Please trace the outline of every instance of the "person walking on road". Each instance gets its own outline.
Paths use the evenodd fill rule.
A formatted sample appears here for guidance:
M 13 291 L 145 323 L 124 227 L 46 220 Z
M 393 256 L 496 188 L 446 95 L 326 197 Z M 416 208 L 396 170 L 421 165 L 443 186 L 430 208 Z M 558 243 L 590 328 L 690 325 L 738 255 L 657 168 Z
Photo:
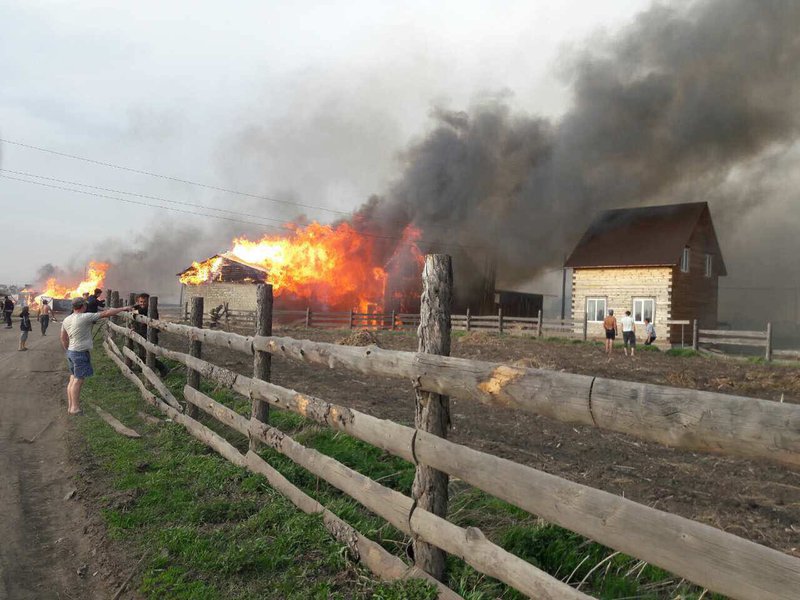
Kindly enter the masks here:
M 39 316 L 39 320 L 41 329 L 41 335 L 45 337 L 51 318 L 55 323 L 55 319 L 52 315 L 52 308 L 49 303 L 48 299 L 42 299 L 41 307 Z
M 24 306 L 21 311 L 20 316 L 21 317 L 20 326 L 21 331 L 18 351 L 27 351 L 26 343 L 28 338 L 29 332 L 32 331 L 32 326 L 29 313 L 29 306 Z
M 606 354 L 610 356 L 612 352 L 614 340 L 617 334 L 618 328 L 616 317 L 615 319 L 613 309 L 609 309 L 608 314 L 603 321 L 603 325 L 605 332 L 606 339 L 605 340 L 605 348 Z
M 635 324 L 630 311 L 625 311 L 625 315 L 621 320 L 623 340 L 623 344 L 625 355 L 628 356 L 628 350 L 630 346 L 630 356 L 633 357 L 635 353 L 636 340 L 635 337 Z
M 3 302 L 3 314 L 7 329 L 11 329 L 13 327 L 11 318 L 14 308 L 14 303 L 8 295 L 5 295 Z
M 87 313 L 86 299 L 80 297 L 72 300 L 73 312 L 63 320 L 61 331 L 61 343 L 66 353 L 70 376 L 67 388 L 68 404 L 68 414 L 73 415 L 83 414 L 80 408 L 80 394 L 84 380 L 93 375 L 90 352 L 93 347 L 92 326 L 101 319 L 109 317 L 135 309 L 131 306 L 109 309 L 99 313 Z

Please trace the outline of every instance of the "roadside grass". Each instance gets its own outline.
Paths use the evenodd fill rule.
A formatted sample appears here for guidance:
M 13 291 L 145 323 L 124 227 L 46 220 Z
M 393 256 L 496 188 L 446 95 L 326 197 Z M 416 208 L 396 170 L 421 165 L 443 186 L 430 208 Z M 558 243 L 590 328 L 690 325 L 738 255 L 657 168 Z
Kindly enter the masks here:
M 137 389 L 119 375 L 115 365 L 100 350 L 96 353 L 97 375 L 85 384 L 86 399 L 107 409 L 144 435 L 139 441 L 119 437 L 90 411 L 80 425 L 88 449 L 105 471 L 112 491 L 102 500 L 110 534 L 149 554 L 139 590 L 148 598 L 186 599 L 249 598 L 375 598 L 381 600 L 426 600 L 436 596 L 432 587 L 421 581 L 381 584 L 347 558 L 345 548 L 331 539 L 318 517 L 305 515 L 267 485 L 262 478 L 232 465 L 173 424 L 149 425 L 138 419 L 137 410 L 158 414 L 142 402 Z M 600 599 L 636 598 L 642 600 L 663 600 L 668 598 L 722 600 L 656 567 L 624 555 L 540 519 L 455 479 L 451 482 L 449 520 L 463 527 L 479 527 L 490 540 L 555 576 Z M 413 465 L 344 434 L 322 427 L 296 414 L 271 409 L 270 423 L 307 447 L 314 448 L 390 488 L 409 495 L 414 475 Z M 259 453 L 292 482 L 389 551 L 402 556 L 410 552 L 410 539 L 329 485 L 271 449 Z M 448 557 L 449 586 L 468 600 L 523 599 L 522 594 L 480 573 L 456 557 Z M 203 382 L 202 391 L 242 414 L 249 415 L 250 401 Z M 164 381 L 179 398 L 186 378 L 184 369 L 168 361 L 171 371 Z M 200 419 L 244 451 L 248 440 L 212 419 Z

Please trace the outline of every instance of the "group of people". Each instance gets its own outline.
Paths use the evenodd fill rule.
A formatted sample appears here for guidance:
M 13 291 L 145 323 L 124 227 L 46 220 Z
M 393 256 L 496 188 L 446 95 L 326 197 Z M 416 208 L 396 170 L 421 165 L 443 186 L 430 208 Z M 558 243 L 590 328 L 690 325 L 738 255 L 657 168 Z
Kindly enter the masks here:
M 629 310 L 625 310 L 625 315 L 618 322 L 614 314 L 613 309 L 610 309 L 603 322 L 606 337 L 605 346 L 606 353 L 610 356 L 613 350 L 614 341 L 618 334 L 621 325 L 622 332 L 624 352 L 627 357 L 630 349 L 630 357 L 635 356 L 636 338 L 636 326 L 635 321 Z M 646 317 L 644 320 L 645 330 L 645 345 L 651 345 L 656 339 L 656 331 L 651 319 Z
M 27 341 L 29 334 L 33 329 L 30 316 L 30 306 L 23 306 L 20 312 L 20 326 L 19 351 L 27 351 Z M 51 320 L 55 321 L 52 312 L 52 308 L 47 299 L 43 299 L 40 306 L 38 318 L 41 326 L 41 332 L 44 337 Z M 12 299 L 6 295 L 2 302 L 3 314 L 7 329 L 13 328 L 12 317 L 15 305 Z

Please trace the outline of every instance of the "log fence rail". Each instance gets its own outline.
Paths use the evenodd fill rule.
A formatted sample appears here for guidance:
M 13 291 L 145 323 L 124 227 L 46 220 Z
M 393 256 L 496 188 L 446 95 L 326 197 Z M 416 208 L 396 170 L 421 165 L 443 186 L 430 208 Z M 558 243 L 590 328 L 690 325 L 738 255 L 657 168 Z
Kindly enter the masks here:
M 561 421 L 599 427 L 680 448 L 771 460 L 795 468 L 800 465 L 800 406 L 718 394 L 447 357 L 446 347 L 421 345 L 418 353 L 385 350 L 375 347 L 350 347 L 270 335 L 264 311 L 254 336 L 202 328 L 202 299 L 194 305 L 194 326 L 127 314 L 127 325 L 111 323 L 103 346 L 125 376 L 136 384 L 145 399 L 232 462 L 263 475 L 302 510 L 321 513 L 326 527 L 382 578 L 423 576 L 437 583 L 441 599 L 459 597 L 436 580 L 444 575 L 436 552 L 456 554 L 478 570 L 530 596 L 540 598 L 590 598 L 489 541 L 476 528 L 462 528 L 446 520 L 446 489 L 429 478 L 431 473 L 452 476 L 546 520 L 658 566 L 709 589 L 742 600 L 791 598 L 800 586 L 800 559 L 705 525 L 445 440 L 441 413 L 426 413 L 449 397 L 520 409 Z M 417 427 L 411 428 L 270 383 L 263 357 L 276 354 L 304 363 L 410 380 L 418 393 Z M 419 481 L 409 497 L 371 480 L 327 456 L 303 446 L 268 424 L 267 405 L 294 412 L 414 463 Z M 270 447 L 348 495 L 414 539 L 426 551 L 418 552 L 416 567 L 408 567 L 289 483 L 254 451 L 255 442 Z M 184 390 L 184 410 L 135 350 L 183 363 L 190 375 Z M 200 348 L 205 344 L 245 353 L 256 360 L 252 378 L 203 360 Z M 251 417 L 242 416 L 197 390 L 202 377 L 252 400 Z M 200 410 L 250 439 L 251 449 L 245 455 L 197 419 Z M 152 330 L 175 334 L 186 340 L 189 353 L 168 349 L 153 342 Z M 512 319 L 501 314 L 489 317 L 462 316 L 467 330 L 495 319 L 499 330 L 511 327 Z M 446 331 L 439 318 L 424 317 L 421 336 Z M 377 316 L 349 312 L 343 315 L 349 324 Z M 539 318 L 516 321 L 535 327 L 540 336 L 546 322 Z M 583 324 L 561 320 L 556 326 L 581 330 Z M 147 339 L 130 327 L 137 322 L 148 327 Z M 314 321 L 312 311 L 295 311 L 304 321 Z M 440 297 L 432 299 L 433 314 L 440 314 Z M 393 324 L 411 315 L 390 315 Z M 117 334 L 125 346 L 120 350 L 111 334 Z M 455 328 L 460 317 L 445 321 Z

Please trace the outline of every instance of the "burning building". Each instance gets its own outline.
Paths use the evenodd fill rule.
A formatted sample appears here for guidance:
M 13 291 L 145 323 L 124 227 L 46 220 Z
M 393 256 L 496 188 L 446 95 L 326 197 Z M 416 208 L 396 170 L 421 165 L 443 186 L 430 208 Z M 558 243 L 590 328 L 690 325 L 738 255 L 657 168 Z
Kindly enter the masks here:
M 204 297 L 208 308 L 226 304 L 232 310 L 256 310 L 255 285 L 267 281 L 269 270 L 259 265 L 249 264 L 230 252 L 212 256 L 201 262 L 197 262 L 177 275 L 183 285 L 182 292 L 183 301 L 198 296 Z
M 226 303 L 232 310 L 255 310 L 255 284 L 266 282 L 272 284 L 276 308 L 333 311 L 355 310 L 364 313 L 379 313 L 393 311 L 400 313 L 417 313 L 420 307 L 421 273 L 425 257 L 419 247 L 419 231 L 411 226 L 405 228 L 401 236 L 391 237 L 364 230 L 346 222 L 333 225 L 311 224 L 303 227 L 292 225 L 290 235 L 266 237 L 256 241 L 241 238 L 234 240 L 230 250 L 197 262 L 178 274 L 184 299 L 203 295 L 209 308 Z M 456 253 L 454 257 L 455 289 L 454 311 L 464 311 L 468 307 L 476 314 L 494 312 L 494 261 L 487 259 L 479 266 L 464 253 Z

